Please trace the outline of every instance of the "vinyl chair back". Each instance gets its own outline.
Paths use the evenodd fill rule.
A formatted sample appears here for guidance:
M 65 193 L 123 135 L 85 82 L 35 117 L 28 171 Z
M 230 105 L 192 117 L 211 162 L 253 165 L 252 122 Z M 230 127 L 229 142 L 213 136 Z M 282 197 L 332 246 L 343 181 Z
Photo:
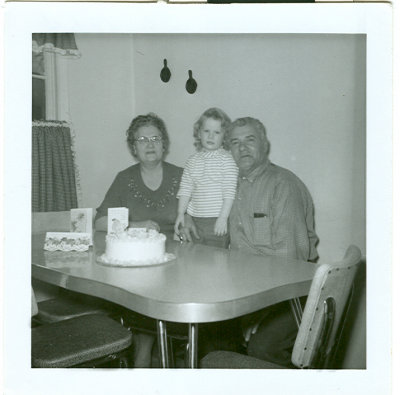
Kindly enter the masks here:
M 32 288 L 31 289 L 31 317 L 32 317 L 38 314 L 38 306 L 34 292 Z
M 354 279 L 361 260 L 361 252 L 356 246 L 350 246 L 341 262 L 330 264 L 323 264 L 319 266 L 314 276 L 296 340 L 292 353 L 292 363 L 299 368 L 327 368 L 334 355 L 351 297 Z
M 53 323 L 36 326 L 31 329 L 31 359 L 32 367 L 39 368 L 88 367 L 94 367 L 117 361 L 120 367 L 128 367 L 126 353 L 132 342 L 132 336 L 131 332 L 115 321 L 104 315 L 90 314 Z M 32 289 L 32 317 L 38 313 L 38 306 Z
M 112 311 L 102 307 L 101 302 L 95 303 L 91 303 L 89 298 L 87 302 L 84 298 L 81 300 L 71 297 L 65 296 L 57 296 L 59 297 L 38 302 L 38 313 L 35 319 L 39 324 L 53 323 L 80 316 L 92 314 L 102 314 L 112 316 Z

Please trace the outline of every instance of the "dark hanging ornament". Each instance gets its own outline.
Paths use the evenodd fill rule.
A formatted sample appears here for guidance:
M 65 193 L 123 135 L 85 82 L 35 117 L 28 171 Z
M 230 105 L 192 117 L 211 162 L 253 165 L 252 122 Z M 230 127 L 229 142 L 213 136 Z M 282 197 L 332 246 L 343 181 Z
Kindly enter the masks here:
M 167 65 L 167 59 L 164 59 L 164 66 L 162 70 L 161 69 L 160 77 L 162 81 L 166 83 L 167 82 L 170 80 L 171 74 L 171 73 Z
M 193 77 L 192 76 L 192 70 L 190 70 L 188 71 L 189 75 L 189 78 L 186 83 L 186 89 L 188 93 L 192 94 L 196 91 L 197 87 L 197 83 Z

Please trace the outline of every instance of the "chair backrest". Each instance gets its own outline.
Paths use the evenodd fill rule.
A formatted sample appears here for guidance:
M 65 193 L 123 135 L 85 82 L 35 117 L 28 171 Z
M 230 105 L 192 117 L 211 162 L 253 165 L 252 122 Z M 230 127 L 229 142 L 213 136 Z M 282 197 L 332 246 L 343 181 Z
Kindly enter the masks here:
M 32 317 L 38 314 L 38 306 L 35 295 L 32 287 L 31 289 L 31 315 Z
M 48 231 L 70 231 L 70 211 L 60 211 L 58 212 L 32 212 L 32 233 L 40 233 Z
M 356 272 L 361 260 L 361 252 L 356 246 L 350 246 L 347 251 L 343 260 L 338 263 L 320 265 L 316 271 L 312 282 L 296 340 L 292 353 L 292 363 L 300 368 L 326 368 L 333 353 L 334 353 L 337 340 L 342 328 Z

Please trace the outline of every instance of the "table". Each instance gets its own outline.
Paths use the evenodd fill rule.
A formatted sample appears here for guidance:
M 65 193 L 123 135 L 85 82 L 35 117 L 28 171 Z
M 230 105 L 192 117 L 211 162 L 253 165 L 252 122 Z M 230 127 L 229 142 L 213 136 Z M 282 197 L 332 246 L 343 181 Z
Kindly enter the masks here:
M 166 321 L 188 323 L 189 347 L 189 362 L 191 367 L 197 367 L 197 341 L 198 323 L 213 322 L 235 318 L 279 302 L 307 295 L 315 270 L 315 264 L 292 259 L 246 254 L 240 251 L 227 250 L 196 244 L 171 241 L 167 242 L 166 251 L 175 254 L 176 259 L 161 265 L 145 267 L 132 267 L 126 268 L 105 266 L 96 261 L 96 257 L 104 252 L 105 244 L 105 232 L 96 232 L 94 236 L 94 246 L 85 252 L 51 252 L 43 250 L 45 234 L 33 234 L 32 239 L 32 276 L 37 279 L 66 289 L 102 298 L 157 320 L 158 340 L 160 345 L 162 366 L 167 368 L 169 359 L 167 343 Z

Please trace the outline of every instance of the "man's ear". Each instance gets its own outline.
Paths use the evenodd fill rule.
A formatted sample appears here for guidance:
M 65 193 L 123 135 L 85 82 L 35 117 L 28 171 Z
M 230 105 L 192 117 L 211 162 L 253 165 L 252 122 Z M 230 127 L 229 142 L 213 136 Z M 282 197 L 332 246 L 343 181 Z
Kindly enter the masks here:
M 270 144 L 267 138 L 265 138 L 263 142 L 264 147 L 264 151 L 268 157 L 270 150 Z

